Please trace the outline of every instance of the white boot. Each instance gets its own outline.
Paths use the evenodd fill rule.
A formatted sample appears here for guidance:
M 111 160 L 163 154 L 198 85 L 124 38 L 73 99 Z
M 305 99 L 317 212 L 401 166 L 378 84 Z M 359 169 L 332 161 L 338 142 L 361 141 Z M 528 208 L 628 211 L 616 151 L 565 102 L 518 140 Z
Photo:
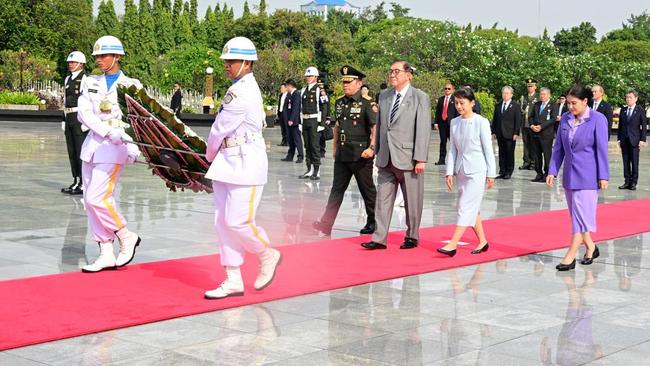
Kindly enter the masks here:
M 213 290 L 207 291 L 204 293 L 205 299 L 219 299 L 231 296 L 242 296 L 244 293 L 244 286 L 239 267 L 226 266 L 225 268 L 227 277 L 225 281 L 221 283 L 219 287 Z
M 141 240 L 139 236 L 135 233 L 131 232 L 125 227 L 116 233 L 120 243 L 120 248 L 118 256 L 116 262 L 117 267 L 121 267 L 131 262 L 134 257 L 136 248 L 139 244 Z
M 95 262 L 82 267 L 82 271 L 90 273 L 94 272 L 98 272 L 107 269 L 111 270 L 116 269 L 116 261 L 115 256 L 113 252 L 113 242 L 106 242 L 104 243 L 99 243 L 100 251 L 100 255 L 95 261 Z
M 259 255 L 260 265 L 260 271 L 256 280 L 254 284 L 255 289 L 259 291 L 270 285 L 275 275 L 277 267 L 280 263 L 282 258 L 281 254 L 278 250 L 271 248 L 268 248 Z

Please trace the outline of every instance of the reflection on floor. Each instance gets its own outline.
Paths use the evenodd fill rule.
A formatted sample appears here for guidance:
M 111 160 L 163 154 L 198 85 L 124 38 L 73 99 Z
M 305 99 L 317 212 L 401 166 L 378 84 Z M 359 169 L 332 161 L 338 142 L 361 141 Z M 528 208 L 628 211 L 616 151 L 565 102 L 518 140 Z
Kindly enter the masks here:
M 555 251 L 271 302 L 264 304 L 199 315 L 0 352 L 0 365 L 94 365 L 98 364 L 179 365 L 191 364 L 368 365 L 523 365 L 642 364 L 650 354 L 650 315 L 646 308 L 650 297 L 649 263 L 644 254 L 650 246 L 650 234 L 643 234 L 599 244 L 602 256 L 591 266 L 578 266 L 575 271 L 559 274 L 553 269 L 563 251 Z M 0 202 L 4 212 L 0 219 L 0 280 L 74 271 L 97 255 L 97 246 L 90 241 L 82 203 L 78 197 L 63 196 L 58 189 L 71 184 L 64 139 L 56 124 L 0 122 Z M 117 198 L 131 228 L 144 238 L 134 263 L 216 253 L 216 240 L 212 227 L 211 196 L 189 192 L 168 192 L 161 181 L 141 166 L 125 168 Z M 270 173 L 258 219 L 276 245 L 307 243 L 320 238 L 310 227 L 323 211 L 331 185 L 332 161 L 328 154 L 324 162 L 321 182 L 306 182 L 296 179 L 305 166 L 280 161 L 286 149 L 278 147 L 279 129 L 268 129 L 265 133 L 269 153 Z M 565 207 L 562 191 L 528 181 L 535 175 L 529 171 L 517 171 L 511 181 L 500 181 L 485 197 L 481 215 L 490 218 Z M 423 227 L 455 222 L 455 196 L 443 187 L 443 167 L 427 166 Z M 622 182 L 622 162 L 615 144 L 609 146 L 613 186 L 600 197 L 602 202 L 649 197 L 650 178 L 642 167 L 650 163 L 650 152 L 642 150 L 639 189 L 634 192 L 614 189 Z M 363 203 L 354 182 L 348 191 L 331 237 L 355 236 L 365 223 Z M 404 209 L 396 206 L 392 229 L 404 228 Z M 435 132 L 429 158 L 437 158 L 438 136 Z M 196 128 L 197 133 L 206 137 L 208 128 Z

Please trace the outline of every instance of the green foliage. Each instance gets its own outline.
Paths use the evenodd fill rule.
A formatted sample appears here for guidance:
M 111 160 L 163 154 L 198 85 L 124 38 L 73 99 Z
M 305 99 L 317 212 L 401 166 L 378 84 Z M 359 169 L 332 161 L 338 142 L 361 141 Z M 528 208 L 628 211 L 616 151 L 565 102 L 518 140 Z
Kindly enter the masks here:
M 107 0 L 106 2 L 102 0 L 99 5 L 97 19 L 95 20 L 95 24 L 98 37 L 106 35 L 113 35 L 119 37 L 120 33 L 120 24 L 115 13 L 114 4 L 112 0 Z
M 176 49 L 157 59 L 157 61 L 154 67 L 150 85 L 162 89 L 168 89 L 174 82 L 178 82 L 186 88 L 203 91 L 206 67 L 210 67 L 214 68 L 214 86 L 215 90 L 225 90 L 230 84 L 223 75 L 223 62 L 219 58 L 221 52 L 202 46 L 195 46 L 187 45 Z
M 610 59 L 617 62 L 638 62 L 646 60 L 650 60 L 650 39 L 645 41 L 633 40 L 626 41 L 622 40 L 606 41 L 601 42 L 589 48 L 587 52 L 593 55 L 606 55 Z
M 288 47 L 280 45 L 275 45 L 267 49 L 258 51 L 258 56 L 259 62 L 255 64 L 254 71 L 256 79 L 263 94 L 269 95 L 277 93 L 278 88 L 280 83 L 290 78 L 300 82 L 305 68 L 312 63 L 313 58 L 313 54 L 310 50 L 304 49 L 289 49 Z
M 643 11 L 640 15 L 636 16 L 632 14 L 627 21 L 627 24 L 623 24 L 622 29 L 613 30 L 604 37 L 605 40 L 643 40 L 647 41 L 650 40 L 650 15 L 647 11 Z
M 0 92 L 0 104 L 30 105 L 40 105 L 40 100 L 35 94 L 27 92 Z
M 596 28 L 589 22 L 583 22 L 578 26 L 568 30 L 564 29 L 560 30 L 554 37 L 554 44 L 562 54 L 575 55 L 582 53 L 586 49 L 596 43 Z
M 173 32 L 172 17 L 170 10 L 170 4 L 169 0 L 154 0 L 153 4 L 152 19 L 155 23 L 154 32 L 156 42 L 157 54 L 163 54 L 171 50 L 175 44 L 175 40 Z
M 60 77 L 56 70 L 56 64 L 50 60 L 29 53 L 25 53 L 23 63 L 23 80 L 25 84 L 35 81 L 42 81 L 55 80 L 60 81 Z M 20 85 L 20 52 L 6 50 L 0 52 L 0 89 L 5 88 L 18 88 Z
M 494 113 L 495 102 L 496 102 L 492 95 L 487 92 L 481 91 L 475 93 L 475 98 L 480 102 L 481 106 L 481 115 L 487 119 L 492 121 Z

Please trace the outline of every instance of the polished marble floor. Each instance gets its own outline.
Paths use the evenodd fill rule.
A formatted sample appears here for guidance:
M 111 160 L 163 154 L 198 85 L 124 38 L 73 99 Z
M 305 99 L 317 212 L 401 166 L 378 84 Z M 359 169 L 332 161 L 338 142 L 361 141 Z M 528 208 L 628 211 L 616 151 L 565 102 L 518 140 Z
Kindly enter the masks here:
M 579 266 L 574 272 L 558 275 L 554 268 L 563 251 L 555 251 L 337 290 L 155 323 L 0 352 L 0 365 L 249 365 L 253 364 L 302 365 L 644 365 L 650 355 L 650 294 L 649 259 L 643 255 L 650 246 L 649 233 L 599 243 L 602 255 L 593 266 Z M 90 240 L 82 204 L 78 197 L 63 196 L 58 189 L 71 183 L 63 135 L 57 124 L 0 122 L 0 264 L 0 280 L 75 271 L 97 255 L 97 245 Z M 217 249 L 212 226 L 211 195 L 188 192 L 171 192 L 142 165 L 125 168 L 118 191 L 119 204 L 131 227 L 144 239 L 134 263 L 216 253 Z M 286 148 L 278 147 L 279 129 L 265 130 L 271 168 L 257 220 L 277 246 L 319 240 L 310 223 L 321 215 L 331 186 L 332 158 L 325 157 L 321 182 L 306 182 L 296 179 L 305 166 L 280 161 Z M 562 191 L 531 182 L 533 172 L 517 171 L 511 181 L 500 181 L 485 197 L 482 208 L 483 217 L 490 218 L 566 207 Z M 445 192 L 442 167 L 427 166 L 423 227 L 455 222 L 455 194 Z M 616 190 L 622 182 L 622 162 L 615 143 L 610 144 L 611 188 L 600 195 L 603 202 L 650 197 L 649 149 L 641 152 L 641 176 L 637 192 Z M 366 221 L 362 200 L 353 182 L 348 191 L 333 232 L 334 237 L 355 236 Z M 395 211 L 393 229 L 404 228 L 404 211 L 398 207 Z M 437 159 L 438 135 L 434 132 L 429 159 Z M 207 136 L 208 128 L 194 128 L 199 135 Z

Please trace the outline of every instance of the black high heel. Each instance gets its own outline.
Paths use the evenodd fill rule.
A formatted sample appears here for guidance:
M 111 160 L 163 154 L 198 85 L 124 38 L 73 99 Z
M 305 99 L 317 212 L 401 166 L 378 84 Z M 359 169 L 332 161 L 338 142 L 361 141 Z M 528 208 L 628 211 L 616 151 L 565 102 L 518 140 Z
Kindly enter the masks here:
M 472 250 L 471 253 L 472 254 L 479 254 L 485 252 L 487 252 L 489 248 L 489 243 L 486 242 L 481 248 Z
M 574 269 L 576 264 L 576 259 L 574 259 L 570 264 L 566 264 L 560 263 L 557 265 L 556 264 L 556 269 L 559 271 L 566 271 Z
M 438 252 L 448 256 L 451 257 L 455 256 L 456 252 L 456 249 L 450 250 L 446 250 L 442 248 L 438 248 L 437 251 Z
M 589 257 L 587 257 L 586 253 L 580 263 L 583 265 L 591 265 L 593 262 L 593 260 L 599 257 L 599 250 L 597 246 L 595 246 L 595 248 L 591 258 Z

